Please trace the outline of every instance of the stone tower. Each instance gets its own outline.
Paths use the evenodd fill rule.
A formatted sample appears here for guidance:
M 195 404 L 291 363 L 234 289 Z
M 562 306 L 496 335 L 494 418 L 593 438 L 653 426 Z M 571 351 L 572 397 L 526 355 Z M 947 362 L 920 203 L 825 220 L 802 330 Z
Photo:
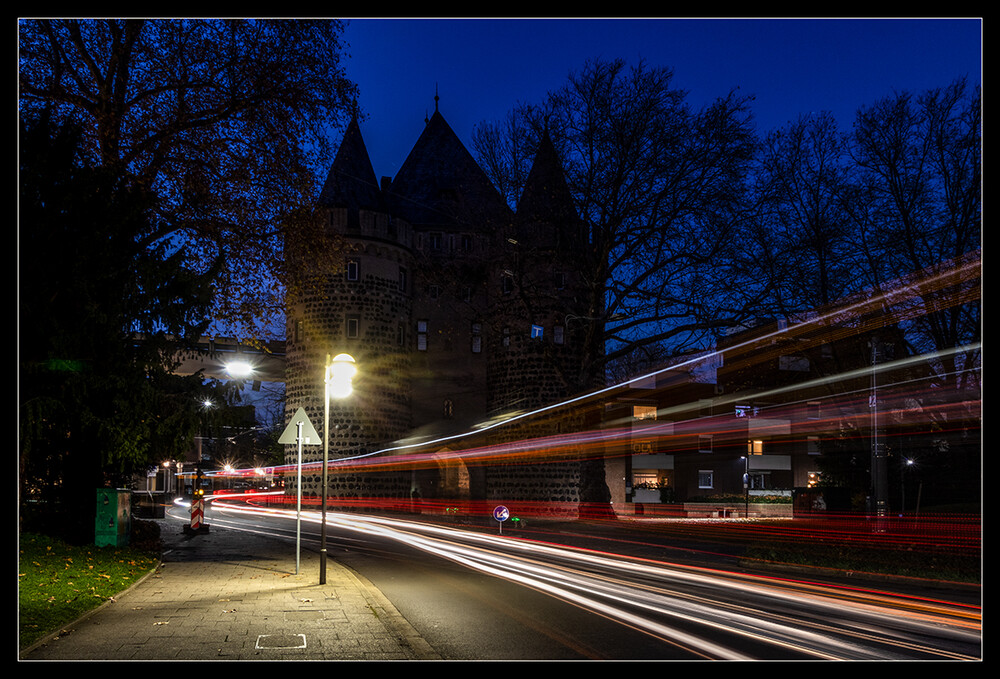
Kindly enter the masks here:
M 578 217 L 553 144 L 546 133 L 541 141 L 510 227 L 496 238 L 497 257 L 491 270 L 495 294 L 490 299 L 491 334 L 488 377 L 490 413 L 495 416 L 532 411 L 563 401 L 590 386 L 581 380 L 583 361 L 581 334 L 593 320 L 585 320 L 586 301 L 584 273 L 589 250 L 587 231 Z M 491 497 L 501 500 L 531 500 L 545 502 L 574 502 L 578 501 L 579 466 L 576 461 L 558 463 L 499 465 L 487 469 L 487 485 Z M 490 440 L 495 443 L 548 436 L 570 431 L 582 431 L 581 410 L 574 408 L 564 412 L 554 412 L 493 430 Z
M 320 196 L 320 208 L 326 213 L 328 232 L 345 243 L 343 263 L 333 271 L 314 271 L 313 284 L 301 299 L 289 300 L 287 311 L 288 327 L 286 342 L 286 421 L 301 405 L 322 437 L 324 368 L 327 357 L 348 352 L 361 367 L 350 399 L 331 400 L 329 446 L 331 460 L 368 453 L 406 434 L 411 428 L 410 396 L 411 356 L 408 345 L 413 315 L 413 304 L 409 274 L 413 267 L 412 231 L 408 223 L 391 214 L 374 173 L 356 120 L 350 123 Z M 411 482 L 406 474 L 333 474 L 330 479 L 331 495 L 346 497 L 408 497 Z M 303 478 L 304 495 L 320 494 L 321 471 Z M 322 447 L 309 445 L 303 449 L 304 461 L 322 461 Z

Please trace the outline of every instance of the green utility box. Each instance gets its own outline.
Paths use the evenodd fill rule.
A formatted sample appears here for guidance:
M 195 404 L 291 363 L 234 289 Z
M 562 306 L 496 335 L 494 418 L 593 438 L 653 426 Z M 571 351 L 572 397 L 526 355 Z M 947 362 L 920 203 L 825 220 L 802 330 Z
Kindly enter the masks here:
M 97 494 L 95 528 L 95 546 L 124 546 L 129 543 L 131 514 L 130 509 L 131 491 L 119 489 L 98 489 Z

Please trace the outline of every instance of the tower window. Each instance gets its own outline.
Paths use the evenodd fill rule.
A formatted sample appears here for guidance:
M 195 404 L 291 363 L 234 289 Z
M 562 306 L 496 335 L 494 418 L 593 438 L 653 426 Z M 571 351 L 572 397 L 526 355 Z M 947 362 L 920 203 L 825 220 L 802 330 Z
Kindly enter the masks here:
M 427 320 L 421 320 L 417 322 L 417 349 L 420 351 L 427 351 Z
M 360 331 L 360 317 L 355 315 L 351 315 L 346 318 L 345 333 L 347 338 L 355 339 L 359 337 Z
M 360 264 L 357 259 L 349 259 L 346 264 L 346 277 L 348 281 L 355 281 L 359 280 L 359 270 Z
M 481 353 L 482 343 L 482 339 L 481 324 L 473 322 L 471 332 L 471 349 L 473 353 Z

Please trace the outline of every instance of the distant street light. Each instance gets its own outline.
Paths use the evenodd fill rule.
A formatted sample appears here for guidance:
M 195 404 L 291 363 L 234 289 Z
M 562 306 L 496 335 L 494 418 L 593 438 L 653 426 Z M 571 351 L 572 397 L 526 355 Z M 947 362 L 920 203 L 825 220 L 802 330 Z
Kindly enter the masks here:
M 329 424 L 329 403 L 331 397 L 341 399 L 351 395 L 353 388 L 352 381 L 357 372 L 354 358 L 347 353 L 339 354 L 331 360 L 328 353 L 327 357 L 324 378 L 325 389 L 324 406 L 324 431 L 323 442 L 324 448 L 322 478 L 321 543 L 320 550 L 320 569 L 319 584 L 326 584 L 326 562 L 327 554 L 326 539 L 327 535 L 326 520 L 328 501 Z

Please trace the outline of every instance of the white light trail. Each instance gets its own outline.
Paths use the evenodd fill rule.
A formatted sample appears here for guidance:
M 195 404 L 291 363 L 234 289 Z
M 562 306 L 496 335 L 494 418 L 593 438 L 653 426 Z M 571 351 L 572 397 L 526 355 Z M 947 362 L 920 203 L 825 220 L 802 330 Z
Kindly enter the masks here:
M 486 574 L 529 587 L 708 658 L 743 660 L 751 657 L 716 640 L 732 636 L 741 639 L 740 648 L 759 643 L 817 659 L 865 660 L 913 657 L 905 653 L 914 651 L 950 658 L 971 659 L 933 647 L 918 639 L 941 638 L 976 647 L 981 640 L 981 626 L 972 614 L 956 621 L 955 611 L 942 604 L 885 605 L 888 594 L 871 595 L 808 583 L 795 583 L 682 566 L 383 517 L 328 513 L 329 526 L 393 540 Z M 216 503 L 217 510 L 295 517 L 289 510 L 255 509 Z M 319 523 L 319 517 L 307 512 L 302 520 Z

